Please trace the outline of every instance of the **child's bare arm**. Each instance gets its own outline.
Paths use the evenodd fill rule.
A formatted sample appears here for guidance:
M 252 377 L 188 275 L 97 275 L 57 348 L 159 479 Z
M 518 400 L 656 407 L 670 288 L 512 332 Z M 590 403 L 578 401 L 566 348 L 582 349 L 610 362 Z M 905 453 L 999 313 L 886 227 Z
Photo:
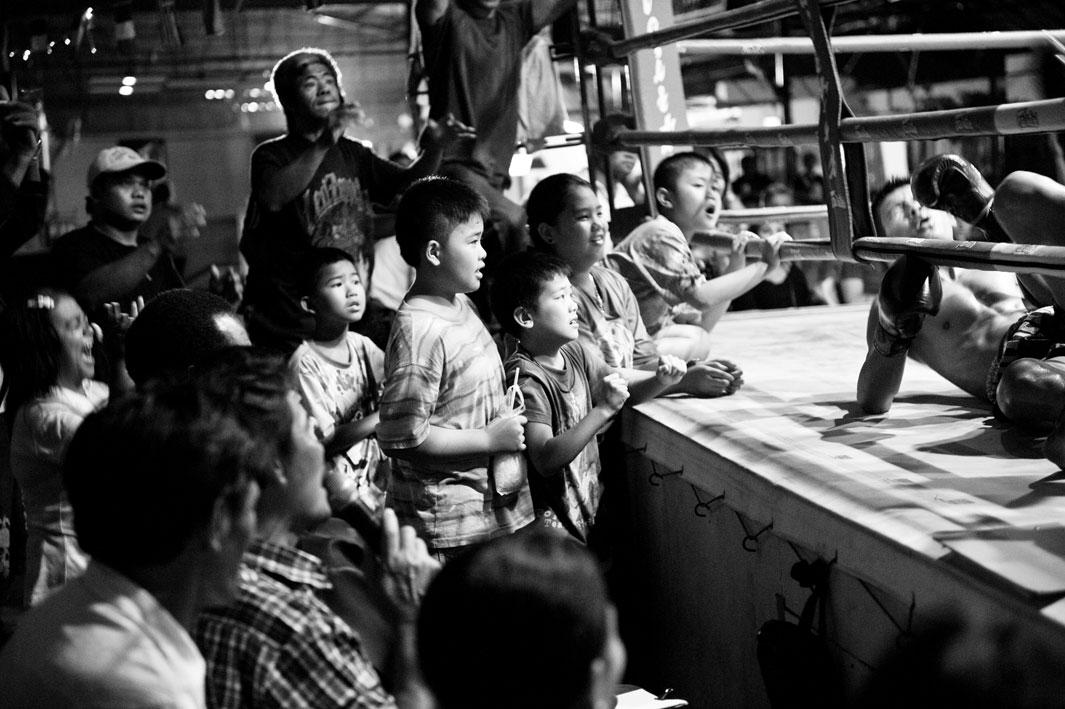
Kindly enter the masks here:
M 333 436 L 325 444 L 326 456 L 331 457 L 343 453 L 359 442 L 373 435 L 379 422 L 379 412 L 374 412 L 364 417 L 336 426 Z
M 710 309 L 727 303 L 733 299 L 745 293 L 759 283 L 763 278 L 767 270 L 763 262 L 757 262 L 744 265 L 741 269 L 705 281 L 698 287 L 692 290 L 686 300 L 692 306 L 704 312 Z
M 546 477 L 559 473 L 563 467 L 575 459 L 584 448 L 595 439 L 596 435 L 623 406 L 629 395 L 624 377 L 615 372 L 604 377 L 605 393 L 602 401 L 591 409 L 587 415 L 575 426 L 554 436 L 550 425 L 539 423 L 525 423 L 528 459 L 539 474 Z
M 683 361 L 672 355 L 663 355 L 655 372 L 623 368 L 617 370 L 625 380 L 629 389 L 632 403 L 640 403 L 656 396 L 681 381 L 687 368 Z
M 414 461 L 434 461 L 460 459 L 502 452 L 520 451 L 525 449 L 524 432 L 523 427 L 527 419 L 521 414 L 512 413 L 497 418 L 482 429 L 449 429 L 430 425 L 426 438 L 418 445 L 410 448 L 392 449 L 385 451 L 388 455 Z
M 762 261 L 747 264 L 743 249 L 748 241 L 758 237 L 748 231 L 735 236 L 733 253 L 730 262 L 733 266 L 729 271 L 715 278 L 710 279 L 691 291 L 686 299 L 688 303 L 704 312 L 709 317 L 704 317 L 704 325 L 708 330 L 720 318 L 731 300 L 745 293 L 762 281 L 767 273 L 779 265 L 781 244 L 792 239 L 786 233 L 780 232 L 762 240 Z

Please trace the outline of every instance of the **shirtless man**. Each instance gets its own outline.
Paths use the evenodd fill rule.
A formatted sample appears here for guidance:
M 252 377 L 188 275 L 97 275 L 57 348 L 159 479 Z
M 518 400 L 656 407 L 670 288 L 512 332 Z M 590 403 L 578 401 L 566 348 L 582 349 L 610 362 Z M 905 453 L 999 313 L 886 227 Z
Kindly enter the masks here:
M 1059 466 L 1065 461 L 1065 431 L 1059 421 L 1065 401 L 1065 337 L 1065 321 L 1050 307 L 1024 313 L 1015 297 L 988 286 L 986 272 L 966 272 L 958 279 L 944 277 L 949 269 L 936 268 L 914 256 L 902 256 L 885 273 L 877 300 L 872 304 L 867 327 L 868 353 L 858 379 L 858 402 L 866 413 L 886 413 L 899 389 L 907 355 L 927 365 L 965 391 L 995 406 L 1010 422 L 1036 433 L 1051 433 L 1044 452 Z M 951 215 L 922 206 L 905 193 L 903 184 L 873 206 L 883 235 L 949 238 L 949 232 L 928 228 L 937 220 L 949 224 L 952 215 L 984 229 L 992 239 L 1049 244 L 1053 237 L 1043 232 L 1048 224 L 1065 224 L 1065 187 L 1031 173 L 1012 173 L 994 192 L 967 161 L 955 156 L 939 156 L 923 164 L 913 176 L 914 191 L 927 206 L 947 208 Z M 1036 305 L 1065 304 L 1065 281 L 1028 275 L 1023 277 L 1026 292 Z M 901 229 L 908 221 L 911 234 Z

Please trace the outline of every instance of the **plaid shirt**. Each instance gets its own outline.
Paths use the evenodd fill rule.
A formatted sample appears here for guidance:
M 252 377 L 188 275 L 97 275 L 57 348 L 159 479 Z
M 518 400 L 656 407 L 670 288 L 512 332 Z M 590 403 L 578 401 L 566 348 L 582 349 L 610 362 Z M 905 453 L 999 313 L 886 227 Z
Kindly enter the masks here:
M 356 707 L 364 709 L 395 708 L 394 698 L 381 686 L 379 677 L 362 650 L 359 636 L 317 596 L 332 587 L 318 558 L 293 548 L 259 540 L 253 543 L 242 559 L 239 599 L 234 605 L 205 612 L 199 619 L 196 638 L 207 662 L 207 700 L 210 707 Z

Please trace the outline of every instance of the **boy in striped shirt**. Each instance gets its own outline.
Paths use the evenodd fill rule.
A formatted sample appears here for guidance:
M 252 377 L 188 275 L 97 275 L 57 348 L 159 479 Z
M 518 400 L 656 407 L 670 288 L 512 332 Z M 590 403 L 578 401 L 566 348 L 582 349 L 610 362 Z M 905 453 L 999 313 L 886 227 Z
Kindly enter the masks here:
M 387 500 L 403 524 L 415 527 L 438 559 L 445 562 L 465 547 L 488 538 L 516 531 L 534 521 L 533 509 L 522 457 L 514 454 L 524 450 L 524 416 L 506 406 L 502 365 L 496 347 L 467 295 L 479 287 L 486 253 L 481 244 L 486 200 L 461 182 L 440 178 L 423 178 L 408 189 L 397 208 L 396 233 L 402 256 L 416 271 L 416 278 L 396 316 L 388 342 L 378 437 L 382 449 L 395 460 Z

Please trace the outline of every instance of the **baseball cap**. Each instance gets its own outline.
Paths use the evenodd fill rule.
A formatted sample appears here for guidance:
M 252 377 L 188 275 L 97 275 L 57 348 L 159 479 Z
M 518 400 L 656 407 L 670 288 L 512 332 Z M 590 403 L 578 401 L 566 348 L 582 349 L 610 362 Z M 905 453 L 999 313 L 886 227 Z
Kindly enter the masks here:
M 136 170 L 151 180 L 160 179 L 166 175 L 166 168 L 159 162 L 142 158 L 138 153 L 130 148 L 122 146 L 113 146 L 104 149 L 99 153 L 88 169 L 87 185 L 91 188 L 95 180 L 101 175 L 107 173 L 118 173 Z

